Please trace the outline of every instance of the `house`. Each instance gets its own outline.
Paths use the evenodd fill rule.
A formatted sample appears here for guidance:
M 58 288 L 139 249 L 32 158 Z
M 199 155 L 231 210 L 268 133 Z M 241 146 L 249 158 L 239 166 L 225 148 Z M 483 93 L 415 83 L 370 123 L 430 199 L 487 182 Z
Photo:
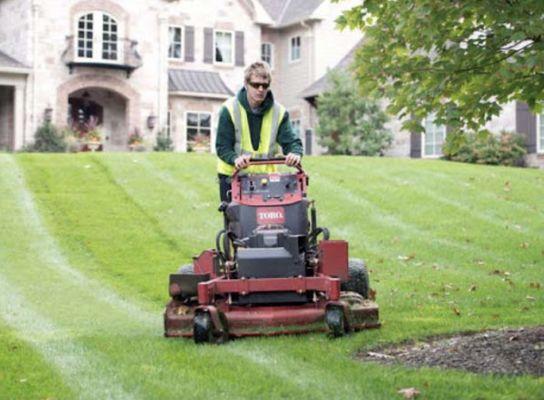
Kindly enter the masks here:
M 360 37 L 360 32 L 337 32 L 334 21 L 341 8 L 350 7 L 350 0 L 340 5 L 320 0 L 0 0 L 0 149 L 15 150 L 32 141 L 37 128 L 48 120 L 57 126 L 84 129 L 96 121 L 103 134 L 103 150 L 108 151 L 128 150 L 128 137 L 138 131 L 151 147 L 157 134 L 169 135 L 178 151 L 212 151 L 218 112 L 221 104 L 241 87 L 245 65 L 262 58 L 271 64 L 273 71 L 273 91 L 290 113 L 295 127 L 301 132 L 314 125 L 313 109 L 297 94 L 339 60 Z
M 186 150 L 197 142 L 209 150 L 213 134 L 213 115 L 224 101 L 242 81 L 246 61 L 260 58 L 261 24 L 272 22 L 259 5 L 247 0 L 191 0 L 177 1 L 155 0 L 0 0 L 0 106 L 3 111 L 0 117 L 0 142 L 5 149 L 15 150 L 32 141 L 35 130 L 47 119 L 59 127 L 89 124 L 95 118 L 102 128 L 104 150 L 128 150 L 127 141 L 130 134 L 138 132 L 151 143 L 159 132 L 170 133 L 177 150 Z

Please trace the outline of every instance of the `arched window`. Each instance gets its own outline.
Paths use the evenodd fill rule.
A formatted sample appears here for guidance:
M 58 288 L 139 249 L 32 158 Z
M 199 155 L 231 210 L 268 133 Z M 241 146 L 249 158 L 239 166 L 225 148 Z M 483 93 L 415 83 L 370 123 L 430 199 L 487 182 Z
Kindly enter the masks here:
M 117 21 L 111 16 L 103 12 L 95 11 L 78 16 L 76 29 L 77 33 L 77 39 L 75 44 L 77 58 L 81 60 L 99 62 L 120 62 L 122 58 L 122 50 L 120 34 L 120 27 Z

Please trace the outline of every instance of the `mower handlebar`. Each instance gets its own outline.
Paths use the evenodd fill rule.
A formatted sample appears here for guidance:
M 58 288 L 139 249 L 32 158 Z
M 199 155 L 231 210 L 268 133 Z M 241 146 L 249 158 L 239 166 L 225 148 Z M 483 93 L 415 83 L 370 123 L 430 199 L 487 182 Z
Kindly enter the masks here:
M 249 161 L 249 165 L 247 166 L 258 165 L 286 165 L 285 162 L 286 157 L 275 157 L 277 158 L 262 159 L 258 159 L 252 158 Z M 300 163 L 299 164 L 289 167 L 296 168 L 300 173 L 304 173 Z M 240 169 L 236 169 L 232 176 L 233 177 L 237 176 L 241 170 Z

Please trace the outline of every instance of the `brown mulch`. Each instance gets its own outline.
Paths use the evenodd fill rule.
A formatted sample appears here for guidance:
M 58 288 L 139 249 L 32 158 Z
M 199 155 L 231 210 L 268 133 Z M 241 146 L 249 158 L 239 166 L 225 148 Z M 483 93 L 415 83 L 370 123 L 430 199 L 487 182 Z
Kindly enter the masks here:
M 425 342 L 410 343 L 361 351 L 356 357 L 363 361 L 373 361 L 388 364 L 401 364 L 412 367 L 431 367 L 459 369 L 476 373 L 544 376 L 544 326 L 539 327 L 492 331 L 472 334 L 464 334 L 447 337 L 431 338 Z

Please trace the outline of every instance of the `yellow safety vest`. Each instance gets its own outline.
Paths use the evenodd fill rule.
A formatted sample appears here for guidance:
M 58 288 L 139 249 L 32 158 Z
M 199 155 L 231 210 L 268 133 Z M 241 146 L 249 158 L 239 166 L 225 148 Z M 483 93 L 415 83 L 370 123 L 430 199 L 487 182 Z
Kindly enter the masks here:
M 276 141 L 279 125 L 285 113 L 285 108 L 278 103 L 274 102 L 274 105 L 267 110 L 263 117 L 261 128 L 259 146 L 257 150 L 253 149 L 247 115 L 247 112 L 235 96 L 227 100 L 223 105 L 228 110 L 235 129 L 235 151 L 238 155 L 245 154 L 251 154 L 251 158 L 273 158 L 276 153 Z M 218 173 L 229 176 L 234 173 L 235 167 L 218 158 L 217 169 Z M 249 173 L 269 173 L 277 170 L 275 165 L 267 165 L 265 166 L 251 166 L 243 170 Z

